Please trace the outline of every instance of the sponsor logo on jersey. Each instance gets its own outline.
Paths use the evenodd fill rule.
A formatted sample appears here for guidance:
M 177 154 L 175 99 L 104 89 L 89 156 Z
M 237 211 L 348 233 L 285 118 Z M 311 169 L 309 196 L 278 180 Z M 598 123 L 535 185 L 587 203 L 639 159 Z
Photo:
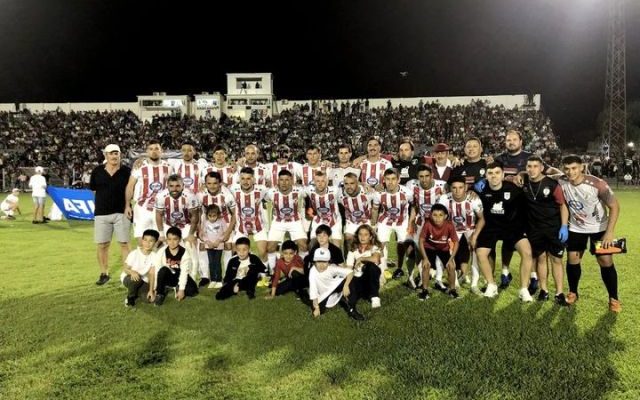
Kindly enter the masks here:
M 400 213 L 400 209 L 396 207 L 391 207 L 388 209 L 388 213 L 392 215 L 396 215 Z
M 153 182 L 149 184 L 149 189 L 155 192 L 156 191 L 158 191 L 162 189 L 162 183 L 160 182 Z
M 425 204 L 427 203 L 420 205 L 421 210 L 428 213 L 431 210 L 432 206 L 431 204 Z
M 171 217 L 176 220 L 183 218 L 184 214 L 182 212 L 178 211 L 175 211 L 171 213 Z
M 326 214 L 330 212 L 330 208 L 324 207 L 319 207 L 317 210 L 318 212 L 322 214 Z
M 242 214 L 244 214 L 246 216 L 253 216 L 255 211 L 254 210 L 253 208 L 249 207 L 243 207 L 242 210 Z
M 574 200 L 570 200 L 568 203 L 569 207 L 571 207 L 571 208 L 579 211 L 583 209 L 584 207 L 584 206 L 581 202 Z
M 368 177 L 366 181 L 369 185 L 373 186 L 378 184 L 378 179 L 377 179 L 373 177 Z
M 461 216 L 454 216 L 453 218 L 453 222 L 455 222 L 457 224 L 463 224 L 465 219 Z
M 183 179 L 183 183 L 188 186 L 192 185 L 194 183 L 194 179 L 190 177 L 184 177 Z
M 357 210 L 355 211 L 353 211 L 352 214 L 354 217 L 360 217 L 365 214 L 364 213 L 364 212 Z
M 491 207 L 490 213 L 493 214 L 501 215 L 505 213 L 502 202 L 498 202 L 498 203 L 493 204 L 492 209 Z
M 293 213 L 293 209 L 288 207 L 284 207 L 280 209 L 280 212 L 283 214 L 288 215 Z

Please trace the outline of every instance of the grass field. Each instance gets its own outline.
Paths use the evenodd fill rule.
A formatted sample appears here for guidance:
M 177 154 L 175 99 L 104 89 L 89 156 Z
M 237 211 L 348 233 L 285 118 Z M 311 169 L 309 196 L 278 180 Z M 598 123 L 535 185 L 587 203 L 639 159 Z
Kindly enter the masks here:
M 266 302 L 260 294 L 253 302 L 242 295 L 225 302 L 214 302 L 211 289 L 180 304 L 170 297 L 161 308 L 142 303 L 133 310 L 123 307 L 125 292 L 118 280 L 120 262 L 116 247 L 112 247 L 112 280 L 104 287 L 94 286 L 98 273 L 90 224 L 58 222 L 32 226 L 30 197 L 24 195 L 20 201 L 26 214 L 14 221 L 0 221 L 0 247 L 4 255 L 0 267 L 0 399 L 249 399 L 260 398 L 287 399 L 450 399 L 640 399 L 640 330 L 638 254 L 640 247 L 640 192 L 618 192 L 623 209 L 616 235 L 628 237 L 629 254 L 616 257 L 623 312 L 616 316 L 607 311 L 607 296 L 594 260 L 588 256 L 583 264 L 580 301 L 573 308 L 561 308 L 550 302 L 521 305 L 514 285 L 494 300 L 480 298 L 463 289 L 463 297 L 455 301 L 437 293 L 427 303 L 418 301 L 416 294 L 393 281 L 381 293 L 383 308 L 372 311 L 367 303 L 358 306 L 369 320 L 359 323 L 349 320 L 343 311 L 335 308 L 315 321 L 308 310 L 291 295 Z

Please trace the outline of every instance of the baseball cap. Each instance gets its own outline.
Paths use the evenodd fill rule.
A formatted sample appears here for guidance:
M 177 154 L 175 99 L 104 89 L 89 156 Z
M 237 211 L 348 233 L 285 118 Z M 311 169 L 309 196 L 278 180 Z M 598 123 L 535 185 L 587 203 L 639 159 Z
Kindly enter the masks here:
M 440 152 L 449 151 L 450 149 L 448 145 L 444 143 L 439 143 L 435 145 L 433 149 L 434 152 Z
M 43 173 L 44 169 L 43 171 L 43 167 L 39 166 L 36 166 L 35 169 L 35 173 Z
M 110 144 L 106 146 L 103 151 L 105 153 L 110 153 L 115 151 L 120 152 L 120 149 L 118 145 L 114 144 Z
M 313 257 L 313 261 L 316 262 L 320 261 L 321 262 L 328 262 L 330 259 L 330 253 L 328 249 L 320 248 L 319 248 L 315 250 Z

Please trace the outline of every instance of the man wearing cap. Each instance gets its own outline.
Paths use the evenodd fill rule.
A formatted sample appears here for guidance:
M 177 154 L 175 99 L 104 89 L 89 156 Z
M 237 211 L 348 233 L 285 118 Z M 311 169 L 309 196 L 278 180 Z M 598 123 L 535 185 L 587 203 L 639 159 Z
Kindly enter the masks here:
M 14 212 L 18 212 L 21 216 L 22 215 L 21 211 L 19 207 L 19 195 L 20 191 L 18 188 L 14 188 L 10 194 L 0 203 L 0 210 L 4 215 L 0 216 L 0 219 L 15 220 Z
M 46 223 L 47 221 L 44 217 L 44 207 L 46 196 L 46 189 L 47 185 L 45 177 L 43 175 L 44 169 L 38 165 L 35 169 L 35 174 L 30 179 L 28 185 L 32 190 L 32 197 L 34 205 L 33 220 L 34 224 Z
M 121 154 L 119 146 L 115 144 L 109 144 L 104 149 L 105 163 L 97 166 L 91 173 L 89 187 L 95 194 L 94 238 L 97 245 L 97 257 L 100 271 L 100 275 L 96 285 L 103 285 L 109 281 L 108 257 L 110 244 L 114 233 L 120 245 L 122 260 L 126 260 L 129 252 L 130 228 L 130 220 L 125 217 L 125 191 L 131 175 L 131 169 L 127 166 L 121 164 Z
M 432 176 L 436 184 L 443 185 L 447 182 L 451 175 L 452 170 L 451 163 L 449 159 L 449 154 L 450 148 L 447 144 L 443 143 L 439 143 L 434 146 L 433 150 L 432 167 Z

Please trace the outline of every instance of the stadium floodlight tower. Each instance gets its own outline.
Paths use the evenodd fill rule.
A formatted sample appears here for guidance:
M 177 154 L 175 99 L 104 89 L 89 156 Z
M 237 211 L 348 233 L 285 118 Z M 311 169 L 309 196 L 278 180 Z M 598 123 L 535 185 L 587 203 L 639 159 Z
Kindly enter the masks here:
M 614 157 L 619 162 L 623 160 L 627 146 L 626 135 L 626 51 L 624 0 L 610 0 L 609 31 L 609 37 L 607 57 L 607 63 L 605 97 L 605 105 L 607 113 L 606 127 L 604 132 L 603 149 L 610 157 Z
M 225 109 L 227 115 L 247 119 L 254 115 L 261 117 L 272 116 L 273 114 L 274 97 L 273 90 L 273 78 L 271 73 L 227 73 L 227 89 Z

